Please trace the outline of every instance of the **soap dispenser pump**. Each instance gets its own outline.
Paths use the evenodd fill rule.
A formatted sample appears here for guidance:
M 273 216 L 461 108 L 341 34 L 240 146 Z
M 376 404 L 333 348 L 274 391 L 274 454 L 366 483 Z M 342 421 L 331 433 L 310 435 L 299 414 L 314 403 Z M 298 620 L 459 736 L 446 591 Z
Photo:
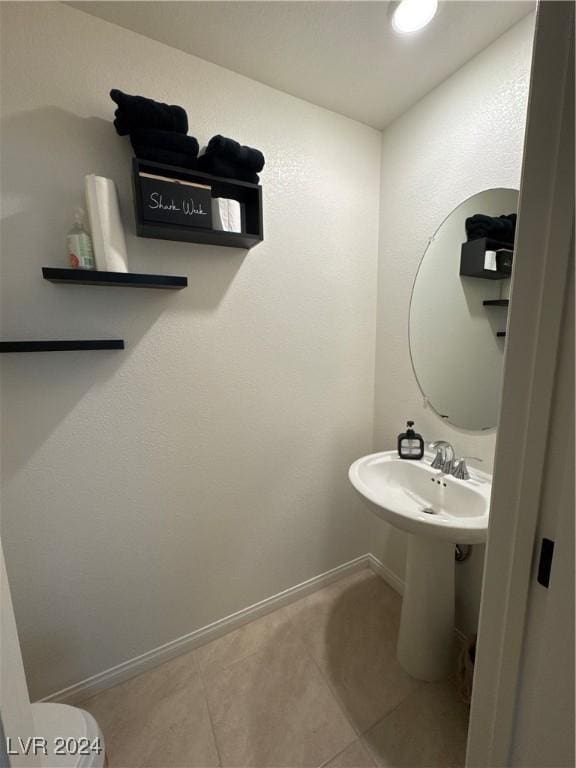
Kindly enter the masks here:
M 424 455 L 424 441 L 421 435 L 413 430 L 414 421 L 408 420 L 406 432 L 399 434 L 397 446 L 398 454 L 401 459 L 421 460 Z

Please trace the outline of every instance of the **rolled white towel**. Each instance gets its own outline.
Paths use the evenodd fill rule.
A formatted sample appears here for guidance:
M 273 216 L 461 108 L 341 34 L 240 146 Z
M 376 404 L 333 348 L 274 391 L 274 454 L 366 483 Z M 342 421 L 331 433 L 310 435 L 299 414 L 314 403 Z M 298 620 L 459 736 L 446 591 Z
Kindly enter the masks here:
M 124 230 L 121 219 L 116 185 L 113 180 L 92 174 L 85 176 L 85 193 L 97 269 L 118 272 L 128 272 L 127 253 Z
M 242 228 L 241 203 L 235 200 L 224 198 L 212 198 L 212 225 L 214 229 L 230 232 L 242 233 Z

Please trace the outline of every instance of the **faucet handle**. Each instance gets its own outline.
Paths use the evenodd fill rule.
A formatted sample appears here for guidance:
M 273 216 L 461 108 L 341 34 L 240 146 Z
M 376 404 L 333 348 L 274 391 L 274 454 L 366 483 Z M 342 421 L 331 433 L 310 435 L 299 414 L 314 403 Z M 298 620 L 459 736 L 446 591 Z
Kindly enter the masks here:
M 470 476 L 466 462 L 468 460 L 474 460 L 480 462 L 484 461 L 481 458 L 472 456 L 466 456 L 462 457 L 455 462 L 453 468 L 452 473 L 455 478 L 460 479 L 468 480 Z
M 437 452 L 435 457 L 431 464 L 432 469 L 438 469 L 445 474 L 451 474 L 454 462 L 454 450 L 451 444 L 444 440 L 439 440 L 429 444 L 429 449 L 435 449 Z
M 434 469 L 438 469 L 442 470 L 444 466 L 446 458 L 446 453 L 445 446 L 443 441 L 429 442 L 427 446 L 430 450 L 435 450 L 436 454 L 430 466 Z

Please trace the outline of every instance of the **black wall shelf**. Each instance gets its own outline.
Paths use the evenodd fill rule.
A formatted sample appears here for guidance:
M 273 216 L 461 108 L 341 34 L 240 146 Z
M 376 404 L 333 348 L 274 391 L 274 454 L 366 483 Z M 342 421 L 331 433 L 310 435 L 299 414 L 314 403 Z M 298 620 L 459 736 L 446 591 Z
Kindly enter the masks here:
M 144 237 L 238 248 L 249 249 L 263 241 L 262 189 L 260 185 L 227 178 L 223 178 L 197 171 L 133 158 L 132 176 L 137 235 Z M 237 200 L 243 205 L 243 233 L 236 233 L 200 227 L 194 227 L 162 222 L 145 221 L 143 201 L 139 181 L 140 172 L 178 180 L 210 186 L 212 197 L 219 197 Z
M 51 351 L 69 351 L 92 350 L 116 350 L 125 348 L 124 339 L 105 339 L 103 340 L 64 340 L 20 341 L 10 341 L 0 342 L 0 353 L 46 352 Z
M 188 286 L 188 278 L 183 276 L 125 273 L 65 268 L 42 267 L 43 278 L 54 283 L 61 283 L 83 285 L 134 287 L 168 289 L 181 289 Z
M 483 303 L 484 306 L 488 306 L 507 307 L 509 306 L 509 299 L 493 299 L 489 300 L 484 300 Z
M 510 245 L 491 240 L 487 238 L 479 238 L 479 239 L 468 241 L 462 244 L 461 251 L 460 270 L 459 274 L 462 276 L 495 280 L 500 280 L 510 278 L 510 274 L 505 273 L 494 270 L 488 270 L 484 268 L 486 251 L 511 251 Z
M 506 337 L 506 331 L 498 331 L 496 334 L 496 336 L 502 338 L 502 337 Z

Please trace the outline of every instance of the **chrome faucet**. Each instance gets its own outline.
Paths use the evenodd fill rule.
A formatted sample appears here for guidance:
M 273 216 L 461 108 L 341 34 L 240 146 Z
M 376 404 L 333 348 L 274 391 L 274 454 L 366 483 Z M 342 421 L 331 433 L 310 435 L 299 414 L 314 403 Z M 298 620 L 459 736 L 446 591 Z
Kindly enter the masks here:
M 449 442 L 442 440 L 433 442 L 429 445 L 429 449 L 436 450 L 436 455 L 431 464 L 432 468 L 441 470 L 445 474 L 451 474 L 454 466 L 455 453 L 452 446 Z

